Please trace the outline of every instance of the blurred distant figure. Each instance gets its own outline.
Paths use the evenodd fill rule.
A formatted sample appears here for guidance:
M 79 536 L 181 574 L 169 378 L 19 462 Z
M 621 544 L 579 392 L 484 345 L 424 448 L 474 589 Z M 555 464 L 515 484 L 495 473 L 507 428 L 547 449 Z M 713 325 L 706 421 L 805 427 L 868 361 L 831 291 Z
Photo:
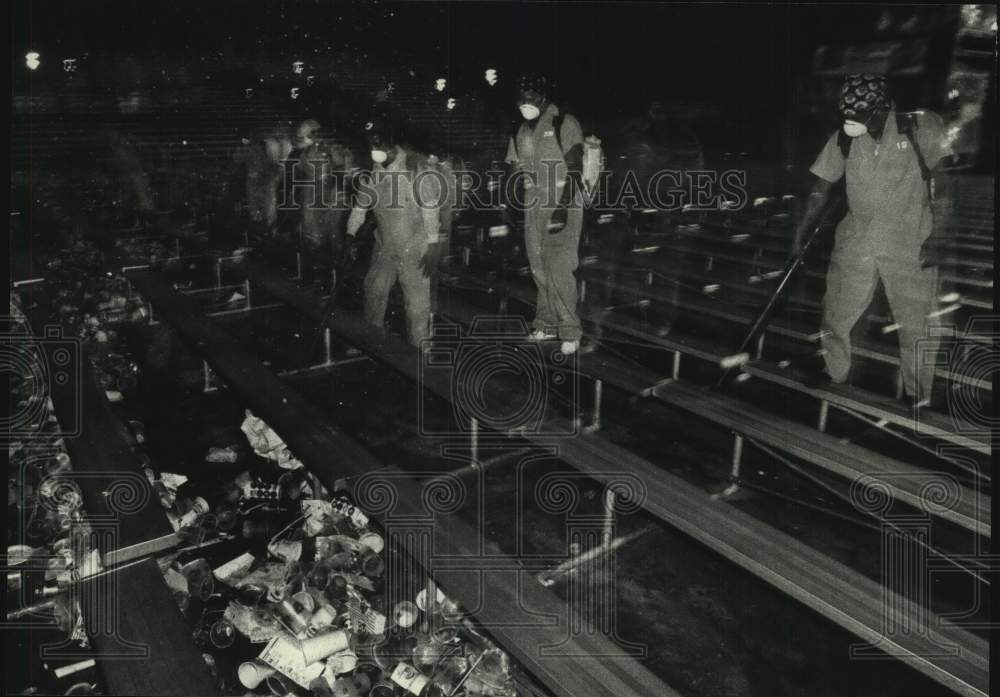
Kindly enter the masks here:
M 653 100 L 645 114 L 626 125 L 625 153 L 629 167 L 643 186 L 652 175 L 664 169 L 679 170 L 687 177 L 687 171 L 705 169 L 705 160 L 702 145 L 694 131 L 685 123 L 671 116 L 663 101 Z
M 135 213 L 141 225 L 155 208 L 154 200 L 150 185 L 149 179 L 144 168 L 137 149 L 132 141 L 126 136 L 113 130 L 109 135 L 110 159 L 112 169 L 123 190 L 128 192 L 132 204 L 135 208 Z
M 578 293 L 574 274 L 579 264 L 579 247 L 583 216 L 582 179 L 584 141 L 581 126 L 575 117 L 564 113 L 549 99 L 547 79 L 540 76 L 527 76 L 520 81 L 516 104 L 524 121 L 509 142 L 506 159 L 516 171 L 524 174 L 525 244 L 531 272 L 538 291 L 533 329 L 528 338 L 534 342 L 559 338 L 563 354 L 573 354 L 579 349 L 582 331 L 577 311 Z
M 885 78 L 878 74 L 849 75 L 841 91 L 839 107 L 843 128 L 830 136 L 810 171 L 817 176 L 804 217 L 796 231 L 793 252 L 800 253 L 803 235 L 814 226 L 834 183 L 845 177 L 849 212 L 837 227 L 824 298 L 822 344 L 826 366 L 814 366 L 810 382 L 846 382 L 851 365 L 851 331 L 874 297 L 879 278 L 882 282 L 896 322 L 899 326 L 901 369 L 906 403 L 921 406 L 929 403 L 935 366 L 923 357 L 935 349 L 937 341 L 927 336 L 928 325 L 937 323 L 938 266 L 944 244 L 948 196 L 942 191 L 935 192 L 931 171 L 950 153 L 941 117 L 931 112 L 898 113 L 888 95 Z
M 251 221 L 258 224 L 267 236 L 273 236 L 278 222 L 279 187 L 283 184 L 283 169 L 282 164 L 288 157 L 293 149 L 291 140 L 287 132 L 279 128 L 264 133 L 258 137 L 247 154 L 246 167 L 246 201 L 248 214 Z
M 298 229 L 293 236 L 304 255 L 303 273 L 311 280 L 335 282 L 336 269 L 342 265 L 344 254 L 344 237 L 348 211 L 345 188 L 346 179 L 352 164 L 352 156 L 347 148 L 320 136 L 320 123 L 310 119 L 299 124 L 294 136 L 285 183 L 294 207 L 290 214 L 295 220 L 290 224 Z
M 449 218 L 449 185 L 436 160 L 402 143 L 396 125 L 388 118 L 368 124 L 367 139 L 373 164 L 370 180 L 361 186 L 348 221 L 347 233 L 353 240 L 369 216 L 374 219 L 375 244 L 370 267 L 364 282 L 364 316 L 367 323 L 383 328 L 390 293 L 398 280 L 402 288 L 410 342 L 417 347 L 430 334 L 432 280 L 447 249 L 447 240 L 442 235 L 442 218 Z

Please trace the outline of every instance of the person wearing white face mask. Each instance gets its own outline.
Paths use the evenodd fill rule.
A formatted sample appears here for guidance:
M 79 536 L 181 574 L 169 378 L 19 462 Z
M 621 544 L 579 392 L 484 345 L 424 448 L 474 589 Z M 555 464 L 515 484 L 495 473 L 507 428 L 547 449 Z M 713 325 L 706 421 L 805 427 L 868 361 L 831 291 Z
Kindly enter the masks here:
M 398 280 L 402 288 L 410 342 L 417 346 L 430 335 L 431 281 L 446 250 L 446 225 L 442 225 L 442 217 L 450 213 L 451 207 L 447 204 L 451 183 L 434 166 L 433 159 L 400 143 L 388 116 L 385 121 L 369 124 L 366 128 L 372 163 L 371 180 L 361 188 L 348 220 L 347 235 L 354 239 L 368 215 L 374 216 L 375 244 L 369 269 L 364 281 L 364 319 L 373 326 L 383 327 L 390 293 Z
M 578 252 L 583 216 L 581 177 L 584 141 L 580 124 L 572 115 L 564 114 L 549 100 L 547 82 L 543 77 L 532 76 L 521 79 L 517 107 L 524 121 L 509 142 L 506 161 L 525 177 L 525 244 L 532 275 L 538 290 L 533 330 L 528 338 L 534 342 L 559 338 L 563 354 L 573 354 L 579 349 L 582 332 L 577 310 L 578 295 L 574 273 L 578 266 Z
M 835 183 L 845 178 L 848 212 L 837 227 L 823 301 L 822 364 L 811 365 L 806 385 L 819 386 L 823 381 L 846 382 L 851 368 L 851 331 L 872 300 L 880 279 L 899 328 L 901 373 L 907 406 L 923 407 L 929 404 L 935 367 L 927 357 L 933 353 L 935 340 L 927 326 L 935 322 L 938 290 L 938 268 L 951 199 L 935 182 L 930 172 L 950 153 L 942 118 L 928 111 L 898 113 L 887 93 L 885 77 L 875 74 L 848 75 L 840 95 L 839 110 L 844 124 L 830 137 L 810 170 L 816 177 L 805 215 L 794 233 L 793 253 L 799 254 L 804 234 L 815 226 Z

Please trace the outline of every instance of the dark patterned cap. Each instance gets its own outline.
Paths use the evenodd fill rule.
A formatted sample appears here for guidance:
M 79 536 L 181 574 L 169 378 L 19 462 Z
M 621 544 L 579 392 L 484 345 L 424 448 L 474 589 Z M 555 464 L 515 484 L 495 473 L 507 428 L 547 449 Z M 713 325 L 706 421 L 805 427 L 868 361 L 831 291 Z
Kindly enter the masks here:
M 543 75 L 536 73 L 532 73 L 521 76 L 518 82 L 518 88 L 519 94 L 523 95 L 530 92 L 543 98 L 548 98 L 554 86 L 553 82 Z
M 841 91 L 839 103 L 839 111 L 845 119 L 855 120 L 866 117 L 878 107 L 887 101 L 887 88 L 885 76 L 877 74 L 852 74 L 847 76 Z

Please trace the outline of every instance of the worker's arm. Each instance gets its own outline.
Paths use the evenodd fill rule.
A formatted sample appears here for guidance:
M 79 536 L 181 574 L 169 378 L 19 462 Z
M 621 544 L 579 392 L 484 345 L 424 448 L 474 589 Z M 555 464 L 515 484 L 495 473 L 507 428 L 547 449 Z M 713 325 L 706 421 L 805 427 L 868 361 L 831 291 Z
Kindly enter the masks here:
M 808 197 L 804 214 L 795 231 L 792 249 L 793 256 L 801 255 L 803 239 L 806 233 L 816 225 L 829 200 L 834 183 L 826 180 L 821 177 L 817 177 Z
M 420 174 L 418 181 L 418 195 L 417 199 L 420 203 L 420 212 L 423 230 L 427 240 L 427 249 L 419 263 L 425 276 L 430 277 L 435 275 L 447 248 L 447 239 L 441 237 L 441 217 L 445 210 L 451 211 L 446 201 L 447 193 L 447 183 L 445 175 L 436 170 L 429 170 Z
M 560 205 L 568 205 L 573 199 L 575 192 L 584 192 L 582 175 L 583 165 L 584 143 L 582 128 L 575 116 L 568 114 L 564 118 L 560 130 L 560 141 L 564 151 L 564 159 L 566 164 L 567 178 L 562 193 Z
M 561 199 L 561 205 L 568 205 L 576 191 L 584 192 L 582 176 L 583 162 L 583 151 L 584 145 L 581 143 L 574 146 L 567 151 L 564 156 L 567 168 L 567 178 Z
M 795 231 L 791 253 L 795 256 L 801 255 L 804 235 L 820 222 L 820 216 L 824 213 L 825 207 L 829 200 L 833 185 L 845 176 L 846 168 L 846 161 L 838 143 L 838 132 L 834 132 L 827 140 L 823 148 L 809 170 L 816 178 L 807 200 L 805 212 Z
M 356 206 L 352 208 L 352 209 L 349 215 L 346 233 L 349 237 L 355 237 L 358 231 L 364 222 L 367 213 L 367 209 Z
M 353 206 L 348 218 L 346 234 L 351 238 L 355 237 L 370 214 L 376 200 L 377 193 L 371 180 L 366 176 L 360 176 L 355 182 L 356 189 L 353 199 Z
M 933 183 L 930 202 L 933 226 L 930 235 L 923 243 L 920 252 L 920 262 L 923 267 L 937 266 L 947 257 L 951 241 L 950 236 L 951 221 L 953 213 L 953 202 L 954 185 L 951 177 L 942 171 L 942 166 L 953 154 L 944 123 L 940 116 L 932 112 L 921 112 L 918 116 L 918 122 L 915 138 L 925 163 L 931 174 Z

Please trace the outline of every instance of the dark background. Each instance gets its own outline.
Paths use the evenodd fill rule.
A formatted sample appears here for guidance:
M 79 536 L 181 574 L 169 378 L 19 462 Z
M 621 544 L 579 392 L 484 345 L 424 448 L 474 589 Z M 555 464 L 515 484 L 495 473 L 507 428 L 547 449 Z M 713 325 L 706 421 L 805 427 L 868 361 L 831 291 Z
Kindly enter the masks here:
M 653 100 L 664 101 L 674 113 L 699 123 L 699 137 L 707 143 L 719 137 L 719 149 L 744 150 L 763 160 L 794 149 L 796 160 L 814 156 L 816 141 L 834 122 L 829 87 L 840 79 L 815 77 L 817 48 L 884 41 L 923 42 L 928 48 L 917 72 L 892 76 L 898 102 L 905 108 L 926 107 L 948 114 L 946 78 L 953 69 L 952 48 L 962 19 L 959 5 L 934 6 L 742 4 L 672 4 L 629 2 L 526 2 L 414 3 L 302 1 L 298 2 L 173 2 L 19 0 L 12 4 L 15 95 L 64 89 L 63 57 L 77 58 L 76 87 L 82 99 L 149 88 L 189 90 L 210 85 L 217 94 L 241 95 L 247 86 L 255 86 L 255 99 L 269 99 L 305 116 L 332 89 L 361 68 L 378 74 L 383 83 L 402 79 L 432 84 L 435 77 L 448 77 L 447 95 L 459 99 L 461 109 L 486 106 L 513 121 L 511 85 L 525 69 L 545 72 L 557 82 L 559 96 L 583 119 L 609 126 L 616 119 L 641 115 Z M 287 87 L 304 78 L 291 75 L 292 60 L 304 60 L 306 74 L 317 75 L 311 93 L 291 104 Z M 22 56 L 28 49 L 40 52 L 43 67 L 29 75 Z M 483 73 L 488 66 L 497 69 L 502 80 L 487 98 Z M 984 123 L 995 121 L 995 86 Z

